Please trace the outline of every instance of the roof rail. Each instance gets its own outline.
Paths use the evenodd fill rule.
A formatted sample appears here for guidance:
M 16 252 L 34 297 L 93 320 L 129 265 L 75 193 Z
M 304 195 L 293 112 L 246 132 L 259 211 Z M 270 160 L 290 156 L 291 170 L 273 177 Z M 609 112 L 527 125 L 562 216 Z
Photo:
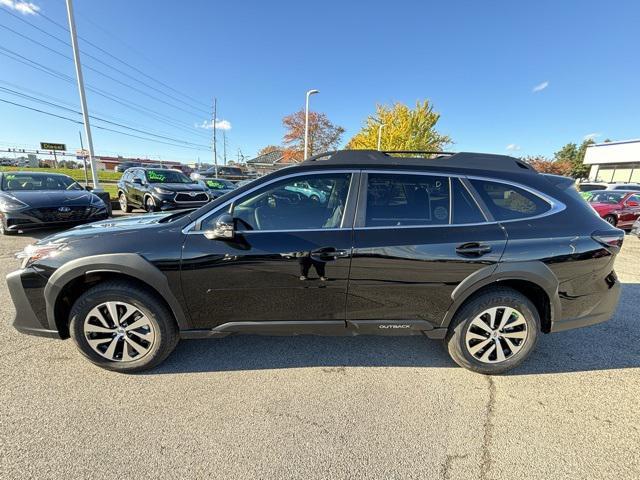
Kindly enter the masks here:
M 414 150 L 392 150 L 388 151 L 382 151 L 382 153 L 387 154 L 425 154 L 436 155 L 440 156 L 441 155 L 445 155 L 450 156 L 455 154 L 456 152 L 431 151 Z

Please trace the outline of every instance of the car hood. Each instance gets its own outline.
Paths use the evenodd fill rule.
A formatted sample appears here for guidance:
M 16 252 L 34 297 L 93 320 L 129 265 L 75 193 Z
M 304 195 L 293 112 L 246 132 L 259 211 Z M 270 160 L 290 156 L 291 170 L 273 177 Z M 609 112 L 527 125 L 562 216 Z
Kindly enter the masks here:
M 184 210 L 175 210 L 166 212 L 149 213 L 118 218 L 112 218 L 96 222 L 81 225 L 70 229 L 47 237 L 36 243 L 41 244 L 70 241 L 103 234 L 114 233 L 120 233 L 157 227 L 165 219 L 170 216 L 174 216 Z
M 201 192 L 206 191 L 204 187 L 197 183 L 190 184 L 180 183 L 156 183 L 149 186 L 157 187 L 177 192 L 190 191 L 197 191 Z
M 43 190 L 41 191 L 13 191 L 3 192 L 4 194 L 15 198 L 33 208 L 68 206 L 86 206 L 92 203 L 97 205 L 101 202 L 100 198 L 90 192 L 83 190 L 66 190 L 62 191 L 52 190 Z

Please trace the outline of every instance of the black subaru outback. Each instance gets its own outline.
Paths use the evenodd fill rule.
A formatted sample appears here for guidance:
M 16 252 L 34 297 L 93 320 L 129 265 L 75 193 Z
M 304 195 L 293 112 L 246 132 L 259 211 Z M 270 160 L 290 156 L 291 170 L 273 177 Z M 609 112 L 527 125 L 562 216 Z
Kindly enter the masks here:
M 154 367 L 169 355 L 180 338 L 222 337 L 233 334 L 419 335 L 444 340 L 452 359 L 463 367 L 486 374 L 501 373 L 521 363 L 534 348 L 540 335 L 607 321 L 616 309 L 620 288 L 613 266 L 624 233 L 600 219 L 578 194 L 571 179 L 539 174 L 520 160 L 506 156 L 470 153 L 438 154 L 428 158 L 408 152 L 340 151 L 318 156 L 296 166 L 270 174 L 196 210 L 158 213 L 86 225 L 43 239 L 20 254 L 23 267 L 7 277 L 17 314 L 14 326 L 23 333 L 73 339 L 80 351 L 93 363 L 112 370 L 131 372 Z M 312 199 L 297 187 L 301 182 L 323 193 Z

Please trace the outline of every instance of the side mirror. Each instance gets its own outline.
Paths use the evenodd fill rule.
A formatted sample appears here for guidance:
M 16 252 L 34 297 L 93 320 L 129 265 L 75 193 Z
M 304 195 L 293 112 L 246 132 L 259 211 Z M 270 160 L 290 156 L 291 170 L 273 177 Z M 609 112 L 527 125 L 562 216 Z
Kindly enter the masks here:
M 93 189 L 93 187 L 89 185 L 87 185 L 83 188 L 87 191 L 92 191 Z
M 214 240 L 228 240 L 234 238 L 234 222 L 233 217 L 229 214 L 222 214 L 216 221 L 214 229 L 212 230 L 205 231 L 204 234 L 207 239 Z
M 139 178 L 134 178 L 133 181 L 133 183 L 138 185 L 142 185 L 142 180 Z

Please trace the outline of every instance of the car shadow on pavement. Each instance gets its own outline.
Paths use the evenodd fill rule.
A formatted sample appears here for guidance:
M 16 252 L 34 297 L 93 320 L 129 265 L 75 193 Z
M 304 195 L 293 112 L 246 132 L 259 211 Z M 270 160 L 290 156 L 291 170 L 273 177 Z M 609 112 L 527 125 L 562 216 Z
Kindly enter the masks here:
M 339 337 L 304 336 L 282 337 L 240 335 L 216 339 L 183 341 L 165 362 L 147 373 L 152 374 L 162 374 L 295 368 L 310 367 L 402 367 L 457 368 L 439 341 L 429 340 L 420 336 L 399 337 L 369 336 Z M 636 368 L 640 368 L 640 321 L 638 317 L 640 302 L 640 284 L 623 284 L 621 299 L 615 315 L 611 321 L 591 327 L 542 336 L 532 356 L 522 365 L 507 374 L 513 376 L 524 375 Z

